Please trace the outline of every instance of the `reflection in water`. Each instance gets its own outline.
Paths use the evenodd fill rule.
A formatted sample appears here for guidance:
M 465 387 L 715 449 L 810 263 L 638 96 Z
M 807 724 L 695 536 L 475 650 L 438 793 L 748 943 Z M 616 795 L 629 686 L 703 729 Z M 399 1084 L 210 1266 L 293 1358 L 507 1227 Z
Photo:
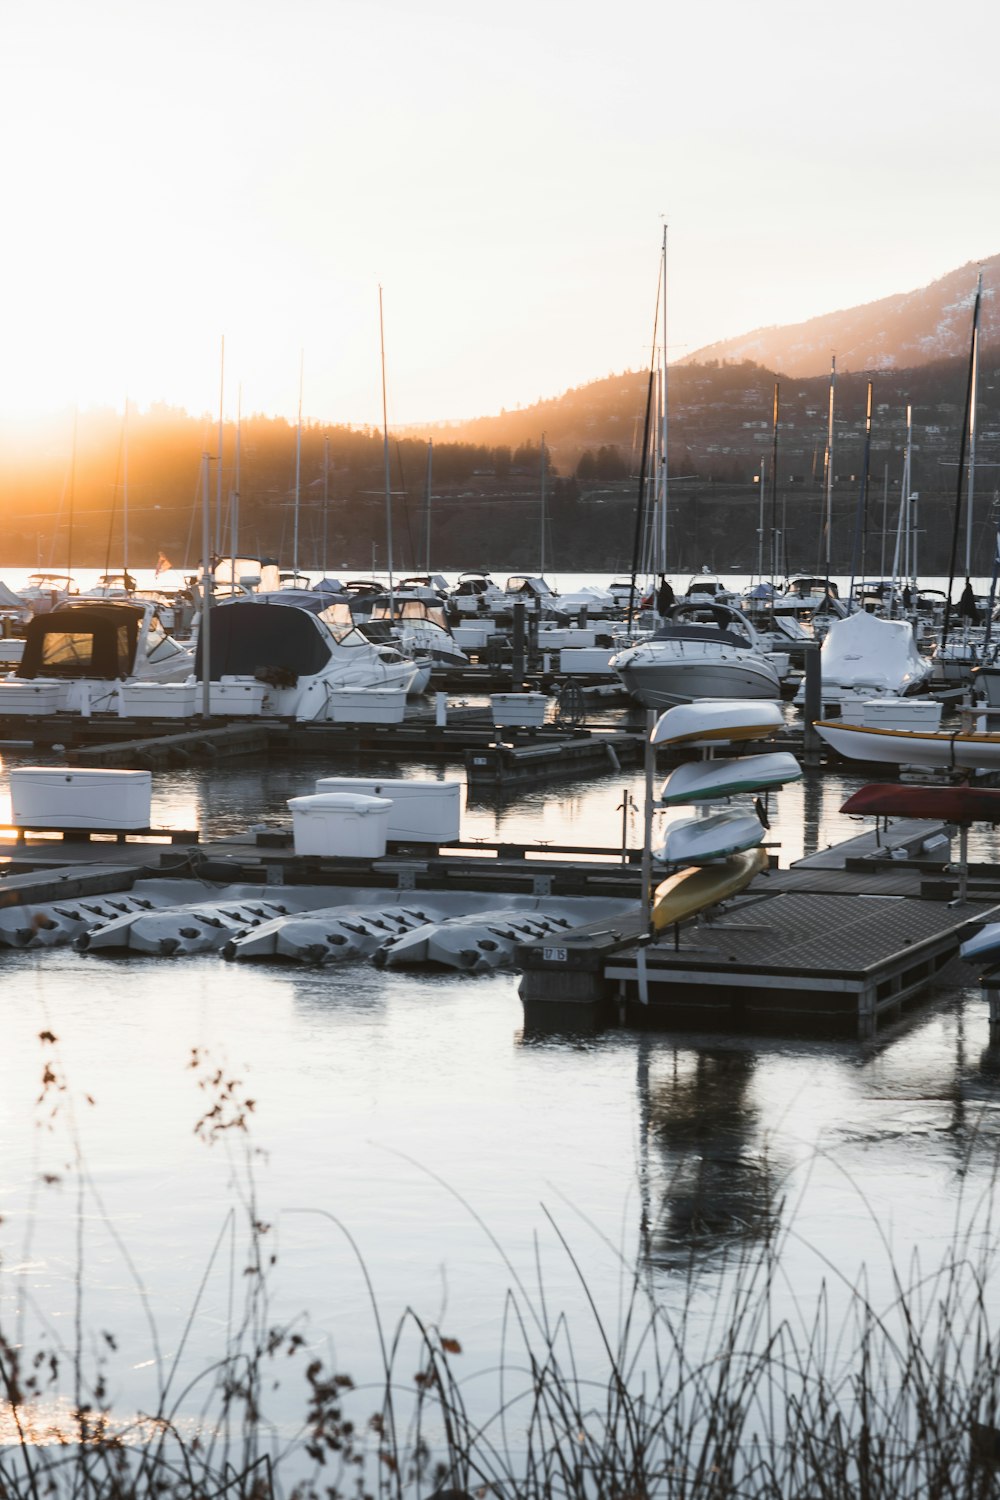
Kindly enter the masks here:
M 803 812 L 803 857 L 815 854 L 820 847 L 820 831 L 823 802 L 823 783 L 820 775 L 813 773 L 804 775 L 802 783 Z
M 692 1053 L 672 1052 L 670 1070 L 655 1076 L 640 1051 L 640 1124 L 649 1146 L 661 1155 L 660 1210 L 644 1224 L 644 1249 L 654 1263 L 668 1265 L 696 1250 L 708 1252 L 735 1238 L 759 1238 L 772 1232 L 778 1211 L 775 1163 L 761 1139 L 758 1107 L 749 1096 L 758 1060 L 750 1051 L 701 1048 Z

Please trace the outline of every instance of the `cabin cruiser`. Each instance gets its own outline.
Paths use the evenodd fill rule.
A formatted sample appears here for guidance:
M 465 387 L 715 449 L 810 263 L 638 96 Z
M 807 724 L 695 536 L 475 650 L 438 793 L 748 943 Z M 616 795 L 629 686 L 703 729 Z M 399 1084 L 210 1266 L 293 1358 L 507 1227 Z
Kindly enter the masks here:
M 932 672 L 932 662 L 917 651 L 913 628 L 909 621 L 884 619 L 863 610 L 831 623 L 821 647 L 820 655 L 824 712 L 849 712 L 862 703 L 881 697 L 893 698 L 914 695 L 927 686 Z M 804 704 L 805 688 L 804 682 L 793 701 L 800 705 Z
M 685 593 L 685 601 L 693 603 L 713 603 L 735 607 L 739 605 L 739 593 L 725 587 L 717 576 L 709 572 L 707 568 L 689 580 Z
M 114 712 L 119 707 L 121 685 L 125 682 L 182 682 L 191 675 L 194 653 L 163 630 L 154 605 L 147 601 L 103 600 L 79 597 L 50 612 L 33 617 L 26 627 L 24 650 L 19 664 L 9 676 L 0 680 L 0 715 L 26 695 L 25 687 L 54 689 L 44 697 L 51 708 Z
M 469 659 L 452 635 L 441 595 L 433 585 L 415 580 L 406 581 L 390 592 L 382 585 L 360 580 L 346 582 L 338 592 L 326 589 L 326 579 L 318 590 L 330 599 L 330 620 L 340 626 L 352 622 L 372 642 L 396 647 L 420 669 L 409 691 L 414 694 L 426 691 L 433 670 L 468 667 Z
M 30 575 L 25 585 L 16 591 L 18 597 L 30 610 L 33 615 L 52 610 L 79 593 L 77 582 L 68 574 L 48 572 L 37 572 Z
M 210 622 L 209 671 L 212 682 L 223 680 L 236 684 L 264 683 L 261 714 L 309 721 L 330 721 L 333 716 L 333 694 L 340 689 L 391 689 L 410 692 L 419 667 L 391 645 L 372 643 L 326 594 L 293 588 L 228 601 L 212 609 Z M 204 672 L 202 644 L 199 640 L 194 671 L 200 679 Z
M 694 604 L 686 601 L 673 606 L 660 630 L 611 657 L 609 665 L 630 694 L 649 708 L 664 708 L 698 699 L 778 699 L 782 694 L 778 668 L 761 649 L 755 628 L 741 612 L 728 605 Z
M 480 570 L 468 570 L 459 574 L 457 581 L 448 598 L 448 613 L 453 617 L 467 618 L 491 614 L 493 605 L 500 607 L 504 600 L 504 594 L 488 572 Z

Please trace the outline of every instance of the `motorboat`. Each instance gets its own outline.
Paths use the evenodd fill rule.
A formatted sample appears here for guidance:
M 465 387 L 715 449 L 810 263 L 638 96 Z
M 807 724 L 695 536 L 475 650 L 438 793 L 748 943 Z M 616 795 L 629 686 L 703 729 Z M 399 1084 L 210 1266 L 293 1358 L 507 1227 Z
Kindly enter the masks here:
M 33 615 L 50 611 L 79 593 L 77 582 L 68 574 L 49 572 L 37 572 L 30 575 L 25 585 L 16 591 L 18 598 L 25 603 Z
M 705 603 L 736 606 L 740 603 L 738 593 L 724 586 L 719 578 L 704 568 L 701 573 L 692 577 L 689 581 L 685 593 L 685 600 L 690 603 Z
M 612 656 L 610 666 L 630 694 L 647 707 L 663 708 L 700 699 L 776 699 L 781 697 L 781 679 L 776 666 L 762 650 L 754 627 L 742 613 L 729 605 L 705 605 L 683 602 L 672 607 L 663 625 L 651 636 Z
M 844 713 L 859 705 L 879 697 L 896 698 L 917 694 L 929 683 L 933 663 L 917 651 L 912 623 L 905 620 L 887 620 L 863 610 L 830 623 L 820 651 L 823 705 L 825 712 L 837 711 Z M 805 683 L 796 694 L 795 703 L 801 706 L 805 700 Z
M 163 630 L 152 602 L 78 597 L 50 612 L 35 616 L 26 626 L 23 656 L 13 672 L 0 681 L 0 714 L 24 695 L 27 686 L 51 708 L 109 712 L 118 708 L 123 682 L 169 683 L 186 681 L 193 669 L 194 653 Z
M 342 584 L 339 591 L 329 591 L 331 619 L 343 626 L 350 621 L 372 642 L 395 647 L 421 668 L 410 689 L 411 694 L 427 689 L 432 671 L 467 667 L 470 660 L 454 638 L 448 621 L 443 599 L 432 583 L 415 580 L 405 581 L 390 593 L 383 585 L 357 580 Z
M 450 615 L 465 619 L 478 616 L 491 616 L 494 608 L 499 609 L 505 604 L 505 593 L 495 582 L 489 573 L 481 570 L 466 570 L 460 574 L 448 597 L 448 611 Z
M 210 626 L 209 673 L 212 682 L 264 685 L 259 712 L 265 716 L 294 718 L 303 721 L 331 721 L 335 713 L 336 692 L 346 689 L 392 689 L 409 692 L 418 673 L 418 665 L 393 646 L 371 642 L 327 594 L 293 587 L 226 602 L 212 609 Z M 204 673 L 202 642 L 199 638 L 194 671 L 199 679 Z

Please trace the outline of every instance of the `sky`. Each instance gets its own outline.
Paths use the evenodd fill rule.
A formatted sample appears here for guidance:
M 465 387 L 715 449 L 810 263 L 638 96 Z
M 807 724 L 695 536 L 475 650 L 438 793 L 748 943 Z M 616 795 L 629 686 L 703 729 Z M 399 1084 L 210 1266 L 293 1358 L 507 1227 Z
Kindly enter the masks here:
M 822 8 L 791 0 L 600 0 L 17 0 L 4 0 L 0 13 L 4 306 L 0 316 L 0 421 L 61 408 L 164 402 L 197 413 L 298 415 L 312 421 L 381 425 L 380 286 L 389 426 L 490 415 L 649 362 L 663 225 L 668 225 L 667 341 L 671 360 L 720 339 L 917 288 L 959 266 L 1000 252 L 1000 117 L 976 61 L 998 54 L 1000 10 L 991 0 L 847 0 Z

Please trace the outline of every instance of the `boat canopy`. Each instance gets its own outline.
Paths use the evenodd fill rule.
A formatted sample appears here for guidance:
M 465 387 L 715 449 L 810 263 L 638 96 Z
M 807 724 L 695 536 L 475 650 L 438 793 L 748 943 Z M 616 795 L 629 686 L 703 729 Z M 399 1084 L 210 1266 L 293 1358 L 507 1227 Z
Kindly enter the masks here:
M 318 674 L 327 665 L 332 654 L 328 636 L 321 623 L 312 617 L 322 611 L 325 601 L 320 601 L 319 610 L 309 607 L 267 609 L 260 597 L 253 600 L 235 600 L 212 609 L 210 637 L 210 676 L 214 681 L 226 676 L 256 676 L 276 670 L 296 677 Z M 195 676 L 202 678 L 202 644 L 200 638 L 195 659 Z M 280 602 L 273 596 L 265 596 L 268 602 Z
M 50 613 L 34 617 L 26 626 L 24 651 L 16 674 L 19 678 L 52 677 L 114 679 L 127 677 L 133 670 L 140 626 L 144 617 L 143 609 L 122 601 L 88 602 L 84 604 L 68 604 Z

